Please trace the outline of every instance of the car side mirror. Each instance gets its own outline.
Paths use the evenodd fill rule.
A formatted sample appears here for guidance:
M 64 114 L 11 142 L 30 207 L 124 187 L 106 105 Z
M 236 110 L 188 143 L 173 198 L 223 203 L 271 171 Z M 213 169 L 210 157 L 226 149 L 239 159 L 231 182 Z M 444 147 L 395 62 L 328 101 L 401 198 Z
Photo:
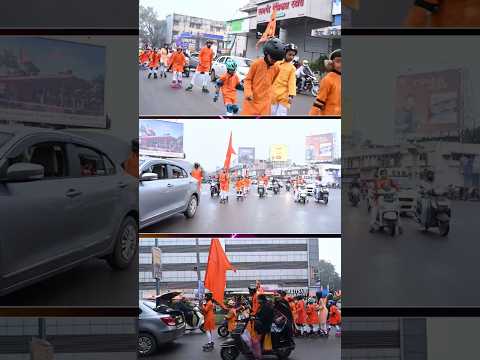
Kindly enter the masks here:
M 140 180 L 143 181 L 149 181 L 158 180 L 158 174 L 154 173 L 143 173 Z
M 21 182 L 39 180 L 44 178 L 44 168 L 42 165 L 30 163 L 16 163 L 11 165 L 7 168 L 6 177 L 7 182 Z

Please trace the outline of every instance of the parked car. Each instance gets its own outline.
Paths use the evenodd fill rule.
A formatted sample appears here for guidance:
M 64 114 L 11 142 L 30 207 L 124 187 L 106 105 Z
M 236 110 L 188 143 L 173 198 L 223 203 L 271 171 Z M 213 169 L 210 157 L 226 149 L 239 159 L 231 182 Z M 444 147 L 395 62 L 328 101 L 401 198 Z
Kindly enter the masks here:
M 73 267 L 93 257 L 104 257 L 113 268 L 126 269 L 135 258 L 138 245 L 138 188 L 136 179 L 124 172 L 120 164 L 112 159 L 110 153 L 85 137 L 61 131 L 22 126 L 0 126 L 0 217 L 7 226 L 2 227 L 0 239 L 0 296 Z
M 237 70 L 236 72 L 239 78 L 240 82 L 243 88 L 243 83 L 253 61 L 247 58 L 232 56 L 220 56 L 214 61 L 212 65 L 211 76 L 211 80 L 214 81 L 225 73 L 226 73 L 226 67 L 225 63 L 228 58 L 234 60 L 237 64 Z
M 154 301 L 150 301 L 140 300 L 139 305 L 138 338 L 138 354 L 141 356 L 148 356 L 154 354 L 158 349 L 159 345 L 171 342 L 182 336 L 184 334 L 186 326 L 182 312 L 174 310 L 166 306 L 157 307 Z
M 191 70 L 195 71 L 199 63 L 199 58 L 198 60 L 199 54 L 200 53 L 192 53 L 189 58 L 189 63 L 188 65 Z
M 190 175 L 190 171 L 184 162 L 159 158 L 140 158 L 140 165 L 139 198 L 140 220 L 140 229 L 151 225 L 174 215 L 183 213 L 188 218 L 192 218 L 196 213 L 200 199 L 197 180 Z

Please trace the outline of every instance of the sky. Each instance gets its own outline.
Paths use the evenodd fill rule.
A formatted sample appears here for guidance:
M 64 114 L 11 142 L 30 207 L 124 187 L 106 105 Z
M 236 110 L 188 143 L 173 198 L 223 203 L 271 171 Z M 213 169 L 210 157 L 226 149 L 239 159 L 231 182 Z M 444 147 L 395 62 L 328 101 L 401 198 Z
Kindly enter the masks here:
M 333 239 L 327 239 L 319 238 L 319 260 L 325 260 L 333 264 L 337 273 L 341 275 L 341 238 Z
M 239 147 L 255 147 L 255 159 L 268 159 L 270 144 L 284 144 L 288 146 L 288 158 L 298 164 L 305 164 L 305 136 L 333 132 L 340 134 L 342 122 L 338 119 L 232 119 L 183 119 L 176 121 L 184 123 L 184 136 L 183 143 L 187 162 L 199 162 L 205 171 L 215 171 L 218 167 L 223 166 L 228 145 L 229 137 L 231 131 L 234 150 L 237 152 Z M 236 159 L 235 154 L 232 160 Z
M 157 0 L 140 0 L 140 5 L 147 7 L 153 7 L 157 13 L 159 19 L 165 19 L 166 16 L 175 12 L 180 14 L 204 18 L 221 21 L 225 21 L 247 15 L 238 11 L 238 9 L 248 3 L 248 0 L 232 0 L 228 1 L 210 0 L 177 0 L 173 1 Z

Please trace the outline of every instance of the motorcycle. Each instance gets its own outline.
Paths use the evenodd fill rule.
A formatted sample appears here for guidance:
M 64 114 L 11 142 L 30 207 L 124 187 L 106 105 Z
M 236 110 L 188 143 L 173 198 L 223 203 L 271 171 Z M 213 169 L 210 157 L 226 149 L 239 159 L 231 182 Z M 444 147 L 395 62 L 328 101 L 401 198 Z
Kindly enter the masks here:
M 226 319 L 224 319 L 221 325 L 218 327 L 217 332 L 220 337 L 226 337 L 230 335 L 230 333 L 228 329 L 228 320 Z M 237 322 L 239 321 L 246 320 L 248 317 L 248 313 L 246 316 L 241 312 L 237 314 Z
M 427 232 L 429 228 L 437 228 L 441 236 L 447 236 L 449 232 L 450 228 L 451 209 L 450 202 L 446 197 L 444 193 L 433 189 L 427 192 L 420 191 L 421 195 L 417 203 L 416 217 L 418 222 Z
M 306 188 L 304 187 L 300 187 L 297 189 L 297 193 L 295 201 L 301 203 L 305 204 L 309 201 L 308 198 L 308 193 Z
M 211 181 L 210 184 L 210 189 L 211 197 L 219 196 L 220 194 L 219 187 L 219 183 L 216 181 Z
M 260 198 L 263 198 L 265 195 L 265 186 L 263 184 L 259 184 L 257 190 L 258 193 Z
M 325 187 L 321 185 L 317 185 L 315 188 L 314 193 L 314 198 L 317 203 L 319 203 L 321 200 L 326 205 L 328 204 L 329 196 L 329 190 Z
M 273 191 L 274 194 L 278 194 L 280 190 L 280 188 L 278 183 L 274 183 L 272 187 Z
M 370 232 L 373 232 L 378 229 L 380 230 L 387 229 L 389 234 L 392 236 L 394 236 L 402 231 L 399 225 L 399 218 L 400 214 L 399 209 L 399 203 L 397 193 L 391 190 L 379 190 L 377 193 L 379 206 L 378 211 L 374 226 L 370 226 Z
M 358 207 L 357 206 L 360 201 L 360 192 L 358 188 L 356 187 L 355 187 L 351 189 L 349 193 L 349 199 L 353 207 Z
M 319 82 L 310 68 L 308 68 L 304 70 L 305 74 L 305 76 L 304 74 L 305 80 L 302 88 L 302 83 L 301 78 L 297 78 L 297 93 L 301 93 L 310 94 L 315 97 L 317 96 L 319 89 Z
M 275 316 L 271 329 L 272 345 L 272 350 L 267 350 L 261 349 L 261 354 L 269 356 L 274 355 L 280 360 L 287 360 L 292 352 L 295 348 L 295 343 L 291 336 L 288 336 L 288 326 L 290 326 L 288 322 L 284 316 Z M 246 328 L 249 322 L 255 319 L 251 317 L 245 321 L 239 321 L 234 331 L 232 332 L 231 337 L 222 343 L 220 353 L 222 360 L 236 360 L 242 353 L 248 359 L 253 358 L 253 354 L 248 343 L 249 336 Z
M 244 198 L 244 194 L 243 190 L 237 190 L 236 195 L 237 202 L 238 200 L 242 200 L 243 202 Z

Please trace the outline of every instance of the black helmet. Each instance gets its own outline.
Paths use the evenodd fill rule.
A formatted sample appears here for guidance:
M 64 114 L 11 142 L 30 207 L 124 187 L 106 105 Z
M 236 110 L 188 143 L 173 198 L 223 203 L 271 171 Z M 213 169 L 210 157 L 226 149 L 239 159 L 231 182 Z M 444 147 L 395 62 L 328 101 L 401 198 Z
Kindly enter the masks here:
M 285 48 L 285 53 L 287 53 L 289 51 L 294 51 L 296 56 L 298 52 L 298 48 L 295 44 L 291 43 L 288 43 L 290 44 L 286 44 L 284 50 Z
M 329 59 L 332 60 L 333 60 L 338 57 L 341 57 L 341 49 L 336 49 L 338 50 L 334 50 L 330 55 Z
M 205 293 L 205 299 L 210 300 L 212 299 L 212 293 Z
M 248 287 L 249 293 L 251 294 L 256 292 L 257 290 L 256 285 L 254 284 L 250 284 Z
M 273 60 L 278 61 L 283 59 L 284 57 L 285 51 L 285 47 L 283 43 L 277 38 L 270 38 L 265 44 L 263 50 L 265 56 L 270 55 L 271 56 Z

